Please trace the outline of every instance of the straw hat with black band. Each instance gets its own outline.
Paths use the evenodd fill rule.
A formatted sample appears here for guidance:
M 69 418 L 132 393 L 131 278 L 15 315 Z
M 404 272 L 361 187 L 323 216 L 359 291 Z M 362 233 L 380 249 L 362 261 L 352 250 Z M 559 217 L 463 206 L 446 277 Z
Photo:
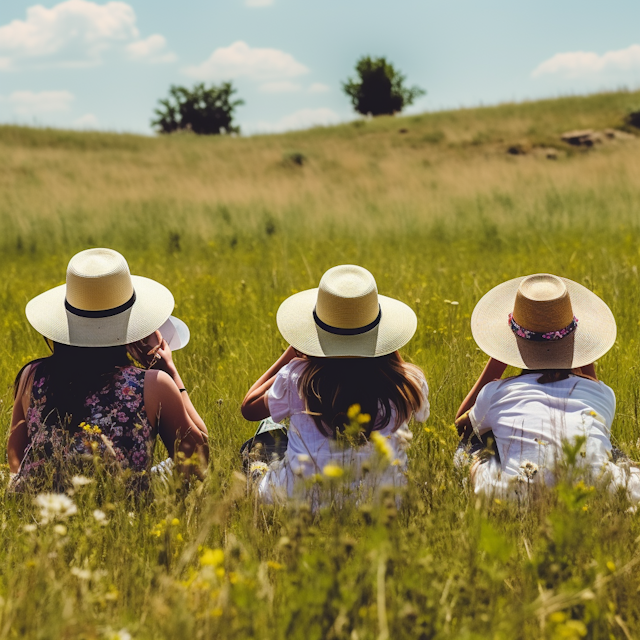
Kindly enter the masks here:
M 319 287 L 294 294 L 283 302 L 277 312 L 277 325 L 285 340 L 298 351 L 313 357 L 377 357 L 390 354 L 405 345 L 415 333 L 418 319 L 412 309 L 402 302 L 378 294 L 376 282 L 372 274 L 362 267 L 354 265 L 340 265 L 330 269 L 322 276 Z
M 73 256 L 68 265 L 65 284 L 45 292 L 31 300 L 26 307 L 27 319 L 36 330 L 48 339 L 61 344 L 82 347 L 106 347 L 130 344 L 148 336 L 158 329 L 170 316 L 174 306 L 174 299 L 170 291 L 160 283 L 144 277 L 131 275 L 125 258 L 114 250 L 102 248 L 84 250 Z
M 548 274 L 536 274 L 507 281 L 490 290 L 477 304 L 471 317 L 471 328 L 474 339 L 482 351 L 505 364 L 524 369 L 574 369 L 593 363 L 611 349 L 616 339 L 616 324 L 612 312 L 602 299 L 585 287 L 571 280 Z

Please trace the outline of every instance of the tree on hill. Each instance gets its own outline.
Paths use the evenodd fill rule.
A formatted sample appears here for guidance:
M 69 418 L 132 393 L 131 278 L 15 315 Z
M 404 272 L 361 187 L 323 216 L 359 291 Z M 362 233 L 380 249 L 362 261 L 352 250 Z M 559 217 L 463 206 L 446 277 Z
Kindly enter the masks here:
M 351 98 L 354 109 L 359 113 L 365 115 L 392 115 L 401 111 L 405 107 L 410 105 L 419 97 L 426 93 L 422 88 L 415 86 L 409 88 L 404 85 L 406 77 L 397 70 L 384 57 L 376 58 L 365 56 L 358 60 L 356 67 L 357 79 L 350 78 L 342 84 L 343 91 Z
M 227 133 L 239 133 L 239 127 L 232 124 L 234 108 L 245 103 L 240 99 L 234 100 L 230 99 L 236 90 L 229 81 L 218 86 L 214 85 L 206 88 L 204 83 L 197 84 L 191 89 L 174 85 L 170 87 L 168 98 L 159 100 L 160 106 L 154 110 L 157 117 L 151 123 L 159 133 L 170 133 L 178 131 L 189 130 L 197 134 L 213 135 Z

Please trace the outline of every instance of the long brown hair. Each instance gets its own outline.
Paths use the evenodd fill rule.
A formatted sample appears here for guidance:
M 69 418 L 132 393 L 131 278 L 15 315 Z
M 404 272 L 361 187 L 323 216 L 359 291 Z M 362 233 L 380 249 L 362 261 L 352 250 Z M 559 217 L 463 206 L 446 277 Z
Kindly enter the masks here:
M 313 419 L 319 431 L 325 436 L 334 438 L 343 431 L 350 421 L 347 414 L 350 407 L 356 404 L 360 405 L 361 413 L 371 415 L 371 421 L 363 426 L 365 438 L 370 435 L 371 431 L 384 429 L 392 420 L 392 406 L 396 414 L 394 427 L 398 427 L 410 418 L 420 407 L 422 399 L 421 379 L 423 375 L 419 367 L 404 362 L 397 351 L 385 356 L 373 358 L 308 358 L 308 362 L 298 381 L 298 390 L 305 403 L 306 411 Z

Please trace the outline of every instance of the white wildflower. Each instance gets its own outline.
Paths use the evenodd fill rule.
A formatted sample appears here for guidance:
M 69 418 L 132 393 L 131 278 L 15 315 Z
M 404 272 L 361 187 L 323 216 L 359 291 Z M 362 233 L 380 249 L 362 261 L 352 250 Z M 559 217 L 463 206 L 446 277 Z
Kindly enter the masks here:
M 539 470 L 538 465 L 532 462 L 528 461 L 524 461 L 520 467 L 521 471 L 521 475 L 525 480 L 529 482 L 535 477 Z
M 81 580 L 90 580 L 92 576 L 92 572 L 87 569 L 81 569 L 77 567 L 73 567 L 70 569 L 70 573 L 75 576 Z
M 37 525 L 34 523 L 31 523 L 23 525 L 23 531 L 29 533 L 35 532 L 37 529 Z
M 35 502 L 40 509 L 41 522 L 44 524 L 57 520 L 63 520 L 77 513 L 77 507 L 71 498 L 64 494 L 42 493 L 35 497 Z
M 133 525 L 135 521 L 135 516 L 136 516 L 135 512 L 131 511 L 132 512 L 128 512 L 128 517 L 130 526 L 131 525 Z
M 93 511 L 93 516 L 97 523 L 101 525 L 107 525 L 109 521 L 104 511 L 100 510 L 101 509 L 97 509 Z
M 84 476 L 80 475 L 72 476 L 71 482 L 73 486 L 76 490 L 93 482 L 93 480 Z
M 299 462 L 303 464 L 310 461 L 311 459 L 311 457 L 307 454 L 298 454 L 297 458 Z
M 67 527 L 63 524 L 57 524 L 53 526 L 53 531 L 57 534 L 61 536 L 65 536 L 67 533 Z

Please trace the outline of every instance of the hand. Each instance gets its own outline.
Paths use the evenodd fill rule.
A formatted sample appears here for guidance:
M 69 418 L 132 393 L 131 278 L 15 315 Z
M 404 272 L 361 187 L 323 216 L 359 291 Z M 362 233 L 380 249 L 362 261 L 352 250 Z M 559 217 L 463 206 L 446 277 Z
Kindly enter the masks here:
M 159 342 L 153 349 L 155 361 L 151 368 L 162 370 L 169 374 L 172 378 L 176 379 L 178 372 L 172 358 L 172 352 L 166 340 L 161 335 L 159 331 L 157 331 Z

